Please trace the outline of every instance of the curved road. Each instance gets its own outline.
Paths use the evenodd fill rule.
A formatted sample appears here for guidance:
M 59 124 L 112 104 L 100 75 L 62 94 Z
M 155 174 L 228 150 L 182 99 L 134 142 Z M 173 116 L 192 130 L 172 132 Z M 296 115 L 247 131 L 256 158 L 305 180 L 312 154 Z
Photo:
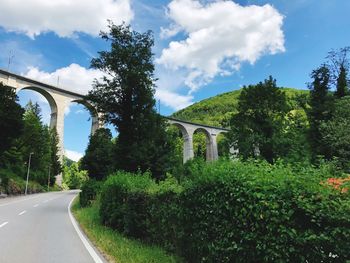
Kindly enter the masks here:
M 15 263 L 19 262 L 34 263 L 42 262 L 45 263 L 80 263 L 104 262 L 91 246 L 89 252 L 77 232 L 70 217 L 68 210 L 68 206 L 72 200 L 78 193 L 77 191 L 65 191 L 31 195 L 13 198 L 8 198 L 0 200 L 0 263 Z M 89 254 L 95 254 L 95 259 Z

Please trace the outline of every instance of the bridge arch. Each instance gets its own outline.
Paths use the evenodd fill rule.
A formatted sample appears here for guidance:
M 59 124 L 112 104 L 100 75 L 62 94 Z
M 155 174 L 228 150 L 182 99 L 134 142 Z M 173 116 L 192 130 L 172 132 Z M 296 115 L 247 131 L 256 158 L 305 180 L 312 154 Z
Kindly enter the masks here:
M 51 111 L 50 122 L 50 128 L 54 128 L 56 123 L 58 107 L 57 108 L 57 104 L 53 96 L 47 91 L 46 90 L 36 86 L 26 86 L 16 89 L 16 93 L 18 93 L 23 90 L 27 90 L 34 91 L 38 93 L 44 97 L 47 101 L 49 105 Z
M 194 133 L 193 139 L 194 149 L 194 156 L 197 157 L 201 157 L 208 161 L 209 159 L 209 155 L 212 139 L 211 135 L 209 131 L 203 127 L 197 127 L 199 128 L 195 128 Z
M 185 125 L 181 123 L 177 122 L 169 122 L 169 124 L 174 126 L 178 128 L 181 132 L 183 141 L 183 164 L 194 157 L 193 146 L 193 131 L 186 129 Z
M 93 135 L 96 131 L 98 129 L 102 127 L 103 125 L 100 118 L 98 113 L 96 109 L 92 104 L 85 100 L 81 99 L 75 99 L 70 102 L 72 103 L 77 103 L 83 105 L 90 113 L 91 118 L 92 122 L 91 129 L 91 135 Z

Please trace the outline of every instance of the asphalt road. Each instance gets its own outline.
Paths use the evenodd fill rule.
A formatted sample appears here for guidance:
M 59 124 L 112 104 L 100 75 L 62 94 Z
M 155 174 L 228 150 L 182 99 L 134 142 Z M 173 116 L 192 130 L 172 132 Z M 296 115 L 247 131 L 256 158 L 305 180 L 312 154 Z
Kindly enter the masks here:
M 102 262 L 101 257 L 76 227 L 75 227 L 68 210 L 69 205 L 71 201 L 78 193 L 77 191 L 67 191 L 63 192 L 58 192 L 39 194 L 13 198 L 0 199 L 0 263 L 15 263 L 19 262 L 34 263 L 56 262 L 69 263 L 79 263 Z

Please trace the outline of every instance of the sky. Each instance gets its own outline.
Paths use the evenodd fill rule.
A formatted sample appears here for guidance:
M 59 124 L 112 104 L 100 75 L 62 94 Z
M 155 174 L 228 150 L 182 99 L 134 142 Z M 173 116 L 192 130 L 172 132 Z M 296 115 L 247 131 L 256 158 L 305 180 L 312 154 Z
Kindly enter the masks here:
M 0 0 L 0 68 L 85 95 L 91 88 L 92 80 L 100 77 L 101 73 L 89 67 L 91 59 L 98 56 L 98 51 L 110 49 L 107 43 L 99 38 L 99 31 L 108 31 L 107 20 L 112 20 L 116 25 L 124 22 L 131 25 L 132 29 L 142 32 L 152 29 L 155 41 L 154 51 L 155 74 L 158 79 L 155 94 L 156 99 L 160 101 L 160 112 L 165 116 L 203 99 L 259 82 L 271 75 L 277 79 L 278 86 L 306 89 L 311 71 L 323 63 L 328 51 L 350 45 L 349 21 L 350 1 L 346 0 L 217 0 L 84 0 Z M 87 146 L 91 124 L 89 112 L 81 105 L 73 103 L 66 109 L 64 142 L 66 154 L 71 159 L 78 160 L 83 154 Z M 38 102 L 42 109 L 43 123 L 49 123 L 50 109 L 44 97 L 34 91 L 19 91 L 19 102 L 24 105 L 30 100 Z

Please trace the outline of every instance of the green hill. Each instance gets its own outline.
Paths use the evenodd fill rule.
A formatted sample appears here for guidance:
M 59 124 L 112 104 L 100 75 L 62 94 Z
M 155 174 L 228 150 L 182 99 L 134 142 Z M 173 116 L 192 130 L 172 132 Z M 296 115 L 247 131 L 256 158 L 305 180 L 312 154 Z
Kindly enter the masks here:
M 171 117 L 182 120 L 219 127 L 222 126 L 226 127 L 228 122 L 232 115 L 236 113 L 238 98 L 241 92 L 241 89 L 225 93 L 203 100 L 183 109 L 172 114 Z M 305 98 L 310 92 L 307 90 L 302 90 L 290 88 L 284 88 L 289 102 L 293 108 L 297 108 L 301 102 L 303 97 Z

